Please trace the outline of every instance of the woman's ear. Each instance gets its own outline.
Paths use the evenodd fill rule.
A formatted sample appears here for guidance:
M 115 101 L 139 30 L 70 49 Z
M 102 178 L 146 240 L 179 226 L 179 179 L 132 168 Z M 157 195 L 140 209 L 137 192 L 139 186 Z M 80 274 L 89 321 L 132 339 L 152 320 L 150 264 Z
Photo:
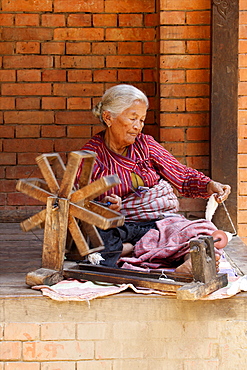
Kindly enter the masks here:
M 112 116 L 110 112 L 108 111 L 104 111 L 102 114 L 102 116 L 103 120 L 108 127 L 110 127 L 112 123 Z

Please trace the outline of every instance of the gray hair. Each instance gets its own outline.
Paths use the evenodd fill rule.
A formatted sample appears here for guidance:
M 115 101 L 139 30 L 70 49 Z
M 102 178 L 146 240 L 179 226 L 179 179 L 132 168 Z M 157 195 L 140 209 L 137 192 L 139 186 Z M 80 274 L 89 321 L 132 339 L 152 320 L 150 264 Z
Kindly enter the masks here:
M 104 121 L 101 114 L 105 111 L 108 111 L 115 117 L 122 113 L 123 111 L 127 109 L 136 101 L 140 101 L 145 103 L 148 109 L 149 104 L 147 96 L 143 92 L 137 88 L 131 85 L 124 84 L 120 84 L 110 88 L 106 90 L 101 100 L 92 110 L 94 115 L 104 124 Z

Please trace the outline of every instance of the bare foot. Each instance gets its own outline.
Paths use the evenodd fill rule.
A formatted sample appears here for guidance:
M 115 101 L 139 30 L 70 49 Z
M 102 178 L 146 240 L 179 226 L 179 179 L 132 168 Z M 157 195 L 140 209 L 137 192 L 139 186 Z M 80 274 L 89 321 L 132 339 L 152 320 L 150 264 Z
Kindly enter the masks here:
M 122 249 L 121 257 L 127 256 L 131 254 L 133 252 L 134 246 L 130 243 L 123 243 L 123 251 Z
M 184 256 L 184 261 L 186 261 L 175 269 L 175 272 L 179 273 L 192 274 L 192 266 L 191 257 L 189 253 Z M 221 255 L 217 253 L 215 253 L 216 267 L 216 271 L 219 272 L 219 267 L 220 259 Z

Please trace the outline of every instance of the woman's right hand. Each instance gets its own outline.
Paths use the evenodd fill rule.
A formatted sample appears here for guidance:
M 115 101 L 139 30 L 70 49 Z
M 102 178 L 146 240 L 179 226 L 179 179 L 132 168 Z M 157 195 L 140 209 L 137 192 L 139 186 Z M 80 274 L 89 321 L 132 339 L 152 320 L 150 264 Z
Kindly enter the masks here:
M 122 202 L 121 197 L 120 197 L 115 194 L 111 194 L 110 196 L 106 196 L 103 200 L 103 204 L 104 203 L 110 202 L 109 208 L 115 211 L 119 212 L 121 210 Z

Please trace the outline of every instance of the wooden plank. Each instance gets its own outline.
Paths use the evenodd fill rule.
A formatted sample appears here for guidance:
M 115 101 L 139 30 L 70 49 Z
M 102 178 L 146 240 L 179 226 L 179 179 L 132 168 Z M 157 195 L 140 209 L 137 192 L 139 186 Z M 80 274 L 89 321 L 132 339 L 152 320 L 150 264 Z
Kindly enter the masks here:
M 59 190 L 59 185 L 52 169 L 49 160 L 47 159 L 52 157 L 48 157 L 46 154 L 43 154 L 36 158 L 36 161 L 43 176 L 50 190 L 53 194 L 57 194 Z M 56 156 L 51 158 L 54 159 L 59 155 L 57 153 Z
M 95 152 L 85 151 L 83 151 L 83 164 L 82 169 L 79 180 L 79 188 L 81 188 L 89 184 L 91 177 L 96 156 L 97 156 Z M 88 155 L 88 157 L 85 156 Z
M 52 269 L 40 268 L 35 271 L 29 272 L 26 276 L 26 284 L 30 286 L 43 285 L 53 285 L 63 280 L 62 272 L 53 270 Z
M 44 203 L 46 203 L 48 197 L 52 196 L 53 194 L 45 190 L 40 188 L 31 182 L 32 180 L 29 181 L 29 179 L 22 179 L 17 182 L 16 189 L 19 191 Z
M 67 164 L 66 168 L 60 187 L 59 193 L 59 197 L 70 198 L 71 191 L 72 191 L 78 170 L 78 168 L 81 162 L 82 158 L 82 152 L 70 152 L 69 155 Z
M 238 169 L 237 159 L 238 151 L 238 38 L 239 16 L 239 0 L 223 1 L 213 0 L 212 13 L 212 62 L 211 85 L 211 176 L 214 180 L 231 185 L 232 192 L 226 203 L 227 207 L 235 226 L 237 225 L 237 195 L 238 181 L 237 177 Z M 217 227 L 221 229 L 233 232 L 231 225 L 224 211 L 223 207 L 218 207 L 213 220 Z
M 85 208 L 72 203 L 70 203 L 70 211 L 69 209 L 70 214 L 79 219 L 88 223 L 94 224 L 95 226 L 100 228 L 104 230 L 109 228 L 111 227 L 115 227 L 122 226 L 124 221 L 124 217 L 123 216 L 118 214 L 117 212 L 111 211 L 111 218 L 106 219 L 106 215 L 102 216 L 91 211 Z
M 86 201 L 92 200 L 96 198 L 103 193 L 120 183 L 120 178 L 116 175 L 108 175 L 110 176 L 105 176 L 82 188 L 73 193 L 71 197 L 71 201 L 74 203 L 78 203 L 78 205 L 81 200 L 83 204 L 83 201 L 88 200 Z
M 52 197 L 47 198 L 47 205 L 45 225 L 44 238 L 43 246 L 42 263 L 42 267 L 45 268 L 60 271 L 63 267 L 64 258 L 68 224 L 69 200 Z M 56 200 L 58 207 L 54 210 L 53 206 Z
M 102 247 L 104 244 L 102 239 L 95 225 L 84 222 L 83 223 L 82 221 L 80 226 L 82 231 L 83 231 L 84 235 L 88 235 L 90 237 L 90 241 L 93 247 L 96 248 Z
M 23 231 L 27 232 L 35 228 L 39 227 L 43 227 L 43 223 L 45 222 L 46 215 L 46 211 L 45 209 L 27 219 L 20 223 L 20 225 Z
M 86 240 L 83 235 L 77 222 L 73 216 L 71 216 L 69 217 L 68 226 L 69 230 L 74 241 L 80 254 L 81 257 L 85 256 L 89 254 L 89 247 Z

